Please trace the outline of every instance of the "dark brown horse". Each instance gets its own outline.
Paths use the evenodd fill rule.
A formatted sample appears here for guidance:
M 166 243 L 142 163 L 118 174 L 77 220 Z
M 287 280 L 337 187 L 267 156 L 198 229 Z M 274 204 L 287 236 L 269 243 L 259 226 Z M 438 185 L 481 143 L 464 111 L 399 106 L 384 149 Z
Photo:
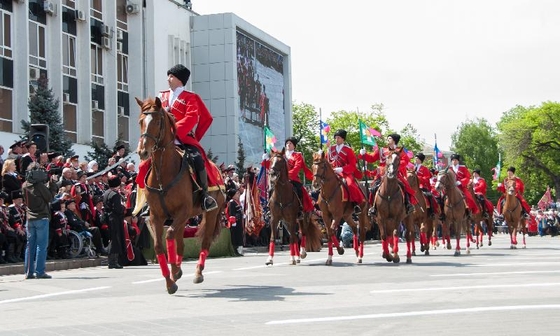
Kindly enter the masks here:
M 313 188 L 320 191 L 318 201 L 327 233 L 328 245 L 328 254 L 326 265 L 332 265 L 333 244 L 340 255 L 344 253 L 343 247 L 339 246 L 339 242 L 336 236 L 336 230 L 340 224 L 340 220 L 343 219 L 351 226 L 354 236 L 353 246 L 355 250 L 357 258 L 357 263 L 362 263 L 365 237 L 367 231 L 371 229 L 371 224 L 367 216 L 367 203 L 365 200 L 359 205 L 362 210 L 359 216 L 359 221 L 357 224 L 352 217 L 354 207 L 352 203 L 344 198 L 344 184 L 334 171 L 331 165 L 326 158 L 324 153 L 314 153 L 313 158 L 312 172 L 314 176 L 312 184 Z
M 418 177 L 415 171 L 407 171 L 407 180 L 412 189 L 415 191 L 415 197 L 418 202 L 415 208 L 415 212 L 409 215 L 414 225 L 420 227 L 420 249 L 425 255 L 429 255 L 430 243 L 432 240 L 432 236 L 434 229 L 434 219 L 428 215 L 428 209 L 426 199 L 422 191 L 419 186 L 419 182 Z M 414 254 L 415 247 L 413 244 L 413 256 Z
M 470 254 L 470 232 L 467 228 L 466 207 L 462 193 L 456 185 L 456 176 L 452 169 L 447 168 L 447 169 L 439 171 L 437 181 L 435 187 L 438 191 L 443 189 L 445 196 L 444 207 L 445 221 L 448 226 L 453 225 L 456 238 L 456 247 L 454 255 L 458 257 L 461 253 L 460 242 L 461 235 L 464 231 L 467 235 L 467 254 Z M 444 231 L 446 231 L 444 225 Z M 447 231 L 445 234 L 448 235 Z
M 503 208 L 503 215 L 507 225 L 510 236 L 510 249 L 517 249 L 517 235 L 518 231 L 522 232 L 523 236 L 522 240 L 523 244 L 522 248 L 526 248 L 526 241 L 525 239 L 526 227 L 525 219 L 522 213 L 522 206 L 521 202 L 516 195 L 516 182 L 512 179 L 508 179 L 505 186 L 506 194 L 505 202 Z
M 272 153 L 270 160 L 269 176 L 270 186 L 272 193 L 268 202 L 271 218 L 270 222 L 271 228 L 276 228 L 281 219 L 285 224 L 290 236 L 290 254 L 291 264 L 294 265 L 300 261 L 300 257 L 305 258 L 307 254 L 306 247 L 308 242 L 312 246 L 320 245 L 322 232 L 311 220 L 309 213 L 304 213 L 303 220 L 298 220 L 298 214 L 300 210 L 300 200 L 293 186 L 288 177 L 288 164 L 284 156 L 285 152 L 284 149 L 280 152 L 276 152 Z M 265 263 L 272 266 L 275 248 L 275 229 L 271 229 L 271 233 L 268 259 Z M 301 234 L 301 248 L 298 248 L 298 230 Z
M 482 204 L 477 196 L 474 192 L 471 180 L 467 188 L 474 200 L 479 210 L 478 214 L 471 214 L 469 218 L 470 224 L 474 224 L 475 235 L 476 239 L 476 248 L 478 249 L 483 246 L 483 242 L 484 230 L 482 223 L 486 224 L 488 239 L 488 246 L 492 246 L 493 224 L 493 213 L 488 213 L 488 218 L 484 218 L 483 211 L 484 213 L 484 207 L 486 207 L 486 204 Z
M 399 237 L 398 232 L 401 221 L 405 224 L 406 231 L 407 251 L 407 263 L 412 263 L 412 247 L 415 237 L 415 229 L 412 217 L 407 215 L 404 200 L 404 191 L 399 184 L 397 176 L 399 171 L 400 159 L 401 151 L 395 151 L 387 158 L 386 165 L 386 171 L 373 202 L 376 206 L 377 212 L 375 221 L 378 225 L 382 242 L 383 257 L 389 262 L 400 263 L 400 257 L 398 253 L 399 249 Z M 389 250 L 390 244 L 392 247 L 392 255 Z
M 225 201 L 225 197 L 221 188 L 215 188 L 208 193 L 218 202 L 218 209 L 210 212 L 203 212 L 201 206 L 201 199 L 193 197 L 193 181 L 187 164 L 182 155 L 177 151 L 174 143 L 176 130 L 173 116 L 162 108 L 160 98 L 142 100 L 135 98 L 141 109 L 139 120 L 140 132 L 140 140 L 138 144 L 137 152 L 142 160 L 151 159 L 151 169 L 146 178 L 147 201 L 150 206 L 150 223 L 153 233 L 154 247 L 160 268 L 165 279 L 168 293 L 172 294 L 176 292 L 178 288 L 175 282 L 182 276 L 181 266 L 184 247 L 183 237 L 184 229 L 188 219 L 202 214 L 202 220 L 196 235 L 201 239 L 201 249 L 193 283 L 201 283 L 204 279 L 202 273 L 211 243 L 218 236 L 221 226 L 219 220 Z M 165 224 L 169 225 L 166 234 L 167 257 L 166 259 L 162 238 Z M 168 267 L 167 260 L 171 263 L 171 273 Z

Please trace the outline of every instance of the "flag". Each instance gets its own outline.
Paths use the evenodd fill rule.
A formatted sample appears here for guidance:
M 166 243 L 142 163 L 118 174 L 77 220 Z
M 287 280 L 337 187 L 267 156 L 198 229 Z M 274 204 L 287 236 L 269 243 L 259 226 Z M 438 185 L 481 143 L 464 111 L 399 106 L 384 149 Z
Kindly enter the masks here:
M 259 195 L 261 203 L 266 203 L 267 199 L 267 178 L 266 169 L 262 166 L 257 177 L 257 186 L 259 190 Z
M 265 142 L 265 151 L 269 152 L 270 151 L 273 149 L 275 149 L 274 145 L 277 140 L 276 139 L 276 138 L 269 128 L 265 126 L 264 128 Z
M 492 167 L 493 175 L 493 180 L 499 180 L 500 176 L 501 166 L 501 154 L 499 154 L 499 159 L 497 164 L 493 169 Z
M 371 132 L 371 128 L 366 126 L 362 121 L 359 121 L 360 133 L 361 140 L 362 144 L 366 144 L 368 145 L 375 146 L 376 144 L 374 137 L 374 136 Z
M 320 137 L 321 145 L 328 143 L 328 134 L 330 131 L 330 125 L 322 121 L 320 121 Z
M 546 191 L 539 201 L 537 205 L 538 205 L 539 209 L 544 210 L 547 208 L 552 201 L 551 190 L 550 192 L 550 187 L 548 186 Z

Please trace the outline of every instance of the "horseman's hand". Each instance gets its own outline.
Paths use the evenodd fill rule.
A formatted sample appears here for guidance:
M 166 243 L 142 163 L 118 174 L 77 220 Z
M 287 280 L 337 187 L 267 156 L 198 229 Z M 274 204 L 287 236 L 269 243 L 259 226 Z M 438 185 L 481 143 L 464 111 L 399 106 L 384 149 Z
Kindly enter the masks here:
M 362 150 L 361 148 L 359 152 L 360 154 L 361 155 L 365 155 L 366 153 L 366 151 L 363 147 Z
M 502 183 L 498 183 L 498 187 L 502 187 L 504 185 Z
M 333 169 L 335 173 L 340 174 L 341 174 L 343 170 L 341 167 L 337 167 Z
M 269 157 L 268 153 L 264 153 L 262 156 L 262 160 L 265 161 L 263 160 L 268 160 L 269 158 Z
M 456 181 L 456 185 L 459 186 L 461 185 L 461 182 L 460 181 Z

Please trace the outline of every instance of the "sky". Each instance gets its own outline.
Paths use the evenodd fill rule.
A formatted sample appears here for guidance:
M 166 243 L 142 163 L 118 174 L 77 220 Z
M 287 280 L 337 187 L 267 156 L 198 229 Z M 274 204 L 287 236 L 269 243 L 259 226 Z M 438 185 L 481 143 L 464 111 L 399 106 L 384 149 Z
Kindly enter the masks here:
M 545 101 L 560 101 L 560 0 L 350 0 L 342 1 L 322 0 L 192 0 L 193 10 L 200 14 L 233 13 L 289 46 L 292 54 L 292 98 L 294 102 L 310 104 L 321 110 L 325 120 L 331 111 L 370 111 L 373 104 L 382 103 L 391 128 L 398 131 L 409 123 L 416 128 L 422 141 L 433 145 L 435 133 L 439 150 L 448 150 L 451 145 L 451 136 L 463 122 L 484 118 L 494 126 L 504 112 L 518 105 L 528 106 L 539 105 Z

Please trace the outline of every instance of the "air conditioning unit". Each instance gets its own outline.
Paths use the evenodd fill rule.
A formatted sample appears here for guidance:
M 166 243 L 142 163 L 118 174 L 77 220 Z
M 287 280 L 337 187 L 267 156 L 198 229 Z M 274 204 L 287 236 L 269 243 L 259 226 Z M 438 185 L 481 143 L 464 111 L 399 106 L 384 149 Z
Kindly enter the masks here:
M 102 45 L 104 49 L 111 49 L 111 39 L 108 37 L 103 37 L 102 40 Z
M 92 110 L 99 110 L 99 108 L 98 101 L 96 100 L 92 100 Z
M 86 19 L 85 12 L 80 10 L 76 10 L 75 13 L 75 19 L 78 21 L 85 21 Z
M 102 35 L 105 36 L 110 36 L 111 34 L 111 27 L 107 25 L 103 24 L 102 27 Z
M 69 93 L 63 93 L 63 103 L 67 104 L 70 103 L 70 97 Z
M 123 48 L 123 43 L 121 42 L 117 42 L 116 45 L 117 52 L 121 52 L 122 54 Z
M 124 107 L 120 106 L 118 106 L 118 116 L 120 117 L 124 117 L 125 115 L 125 111 Z
M 14 0 L 14 2 L 23 3 L 25 3 L 25 0 Z
M 44 12 L 51 15 L 55 15 L 56 13 L 56 5 L 53 3 L 49 1 L 44 1 L 43 4 L 43 8 Z
M 29 74 L 30 80 L 38 80 L 40 77 L 40 70 L 36 68 L 30 68 L 30 70 Z
M 139 5 L 134 3 L 135 2 L 127 1 L 126 8 L 126 13 L 129 14 L 136 14 L 140 11 L 140 7 Z
M 118 29 L 117 30 L 117 40 L 123 40 L 124 38 L 124 32 L 122 30 Z

